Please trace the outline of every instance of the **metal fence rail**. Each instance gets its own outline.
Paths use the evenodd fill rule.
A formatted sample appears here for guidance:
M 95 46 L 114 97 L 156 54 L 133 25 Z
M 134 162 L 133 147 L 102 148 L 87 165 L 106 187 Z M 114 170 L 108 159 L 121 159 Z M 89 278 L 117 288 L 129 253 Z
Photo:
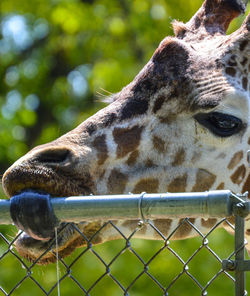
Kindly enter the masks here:
M 92 244 L 96 234 L 89 238 L 82 232 L 82 237 L 86 242 L 86 246 L 78 257 L 69 264 L 63 259 L 59 259 L 66 272 L 60 277 L 60 283 L 69 277 L 81 290 L 81 295 L 92 295 L 93 288 L 107 275 L 120 289 L 123 295 L 129 295 L 131 288 L 142 276 L 146 276 L 155 283 L 162 293 L 158 295 L 167 295 L 171 289 L 181 277 L 186 276 L 200 289 L 200 295 L 207 295 L 207 290 L 222 273 L 235 283 L 235 296 L 247 295 L 245 288 L 245 271 L 250 269 L 250 263 L 244 259 L 244 221 L 249 213 L 250 205 L 245 196 L 237 196 L 226 190 L 197 193 L 150 194 L 107 196 L 94 196 L 57 198 L 49 199 L 54 213 L 58 220 L 62 222 L 73 222 L 72 227 L 80 233 L 76 223 L 84 221 L 91 221 L 102 220 L 103 224 L 95 233 L 101 232 L 106 227 L 113 227 L 125 241 L 125 246 L 108 264 L 95 250 Z M 88 250 L 104 265 L 106 271 L 88 288 L 81 284 L 71 272 L 74 265 Z M 234 214 L 235 218 L 235 249 L 227 258 L 222 258 L 208 245 L 208 236 L 217 228 L 225 223 L 234 230 L 234 226 L 226 219 Z M 38 280 L 32 276 L 32 271 L 36 263 L 28 264 L 12 249 L 18 236 L 11 240 L 4 235 L 0 233 L 0 237 L 6 246 L 2 252 L 0 247 L 0 263 L 9 254 L 13 255 L 25 268 L 27 273 L 10 291 L 6 290 L 0 280 L 0 295 L 14 295 L 18 288 L 28 278 L 32 280 L 45 295 L 52 295 L 57 285 L 56 283 L 50 290 L 45 290 Z M 182 270 L 165 287 L 149 269 L 151 263 L 163 250 L 167 250 L 182 264 Z M 157 233 L 164 243 L 163 247 L 158 251 L 146 262 L 131 245 L 131 240 L 140 229 L 144 225 Z M 141 273 L 135 277 L 131 283 L 126 286 L 116 277 L 111 273 L 111 268 L 114 263 L 125 250 L 129 250 L 139 261 L 143 266 Z M 173 239 L 174 235 L 184 225 L 191 227 L 202 240 L 201 246 L 185 261 L 181 255 L 170 246 L 169 241 Z M 203 284 L 189 271 L 188 266 L 199 252 L 205 248 L 219 263 L 221 267 L 207 283 Z M 153 221 L 157 219 L 170 219 L 168 218 L 178 219 L 178 223 L 172 233 L 166 237 L 156 226 Z M 220 218 L 207 234 L 203 234 L 194 224 L 192 219 L 197 217 L 210 218 Z M 11 200 L 0 200 L 0 224 L 11 224 Z M 129 236 L 124 235 L 117 225 L 112 220 L 135 220 L 141 221 Z M 53 252 L 53 240 L 45 252 Z M 234 277 L 230 274 L 231 270 L 235 272 Z M 29 197 L 34 193 L 25 193 Z
M 73 197 L 61 198 L 54 198 L 50 199 L 52 207 L 56 216 L 60 221 L 67 222 L 73 222 L 77 223 L 87 219 L 88 221 L 101 219 L 107 221 L 117 219 L 157 219 L 170 218 L 201 217 L 228 217 L 232 215 L 233 205 L 238 201 L 237 197 L 228 190 L 223 190 L 219 191 L 212 191 L 197 193 L 172 193 L 150 194 L 143 193 L 141 194 L 115 195 Z M 12 219 L 10 213 L 10 209 L 11 201 L 7 200 L 0 200 L 0 224 L 12 224 Z M 33 196 L 32 192 L 24 193 L 24 197 L 29 195 Z

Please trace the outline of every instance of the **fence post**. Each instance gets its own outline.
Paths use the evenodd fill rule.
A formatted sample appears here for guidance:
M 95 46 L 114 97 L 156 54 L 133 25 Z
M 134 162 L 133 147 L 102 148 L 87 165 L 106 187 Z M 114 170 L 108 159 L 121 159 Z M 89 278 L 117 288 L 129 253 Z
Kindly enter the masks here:
M 245 258 L 245 256 L 244 251 L 245 253 L 244 244 L 244 236 L 245 222 L 245 218 L 238 215 L 236 215 L 235 218 L 235 253 L 236 251 L 235 257 L 235 261 L 238 262 L 243 262 Z M 240 270 L 236 267 L 235 274 L 235 295 L 238 296 L 245 296 L 247 295 L 247 291 L 245 291 L 245 272 L 244 270 Z M 236 205 L 240 207 L 240 204 Z

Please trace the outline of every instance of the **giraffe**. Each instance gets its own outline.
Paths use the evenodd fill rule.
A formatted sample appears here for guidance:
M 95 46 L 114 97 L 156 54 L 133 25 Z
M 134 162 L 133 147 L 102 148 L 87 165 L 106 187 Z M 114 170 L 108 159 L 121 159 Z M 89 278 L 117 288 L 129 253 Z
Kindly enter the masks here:
M 245 10 L 246 4 L 238 0 L 205 0 L 199 10 L 186 24 L 177 21 L 173 22 L 175 36 L 163 39 L 150 60 L 129 85 L 111 97 L 111 103 L 71 131 L 51 142 L 34 148 L 10 167 L 3 176 L 3 188 L 9 197 L 23 191 L 30 190 L 47 192 L 53 197 L 59 196 L 113 194 L 151 192 L 195 192 L 218 189 L 229 189 L 235 193 L 244 192 L 250 189 L 250 175 L 246 155 L 250 142 L 249 114 L 250 90 L 249 74 L 250 66 L 250 14 L 239 29 L 230 35 L 225 34 L 230 22 Z M 16 241 L 16 247 L 19 253 L 31 261 L 36 260 L 46 249 L 51 240 L 37 239 L 24 232 Z M 72 225 L 68 225 L 59 235 L 59 256 L 64 257 L 70 254 L 74 249 L 87 243 Z M 93 243 L 99 243 L 119 238 L 118 232 L 108 227 L 93 237 Z M 99 227 L 103 225 L 102 221 L 82 222 L 76 226 L 90 238 Z M 178 220 L 165 219 L 151 221 L 166 235 L 171 232 L 177 224 Z M 216 219 L 205 220 L 196 218 L 191 221 L 205 233 L 216 223 Z M 193 236 L 195 231 L 183 225 L 176 233 L 174 238 L 178 239 Z M 145 226 L 135 236 L 139 238 L 157 239 L 157 234 Z M 139 221 L 113 221 L 127 234 Z M 57 258 L 49 252 L 39 259 L 38 263 L 43 264 L 54 262 Z M 250 235 L 248 230 L 246 236 L 250 243 Z

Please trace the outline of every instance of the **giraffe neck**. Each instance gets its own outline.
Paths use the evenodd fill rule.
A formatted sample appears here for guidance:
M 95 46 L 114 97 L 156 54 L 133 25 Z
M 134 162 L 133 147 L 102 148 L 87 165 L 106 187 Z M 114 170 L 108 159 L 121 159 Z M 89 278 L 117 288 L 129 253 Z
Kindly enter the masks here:
M 136 238 L 140 239 L 159 240 L 175 240 L 188 238 L 197 236 L 197 229 L 205 235 L 207 233 L 218 223 L 218 228 L 223 227 L 231 231 L 230 222 L 221 219 L 213 218 L 204 219 L 204 218 L 183 218 L 181 219 L 154 219 L 147 223 L 144 223 L 139 220 L 117 221 L 117 220 L 105 223 L 101 222 L 94 222 L 87 225 L 83 223 L 80 227 L 80 229 L 89 239 L 93 239 L 93 243 L 103 243 L 111 240 Z M 89 229 L 94 228 L 98 229 L 102 227 L 102 231 L 96 235 L 96 233 L 89 232 Z

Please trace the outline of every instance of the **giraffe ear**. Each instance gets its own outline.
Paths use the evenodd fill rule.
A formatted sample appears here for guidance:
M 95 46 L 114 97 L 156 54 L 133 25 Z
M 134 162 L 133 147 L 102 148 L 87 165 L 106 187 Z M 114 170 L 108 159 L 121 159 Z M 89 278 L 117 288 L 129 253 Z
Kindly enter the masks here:
M 247 17 L 239 29 L 232 34 L 228 36 L 227 44 L 230 45 L 226 50 L 227 51 L 228 50 L 232 51 L 235 49 L 237 50 L 238 48 L 241 52 L 245 52 L 245 59 L 244 63 L 248 62 L 247 61 L 246 59 L 249 59 L 250 43 L 250 15 L 249 13 Z
M 201 8 L 197 12 L 191 19 L 188 23 L 184 24 L 176 21 L 173 24 L 174 30 L 176 37 L 181 38 L 185 37 L 189 34 L 194 34 L 198 35 L 196 31 L 200 32 L 201 37 L 204 37 L 204 34 L 211 35 L 218 33 L 225 34 L 228 27 L 232 20 L 240 14 L 245 12 L 247 3 L 248 2 L 244 3 L 243 0 L 205 0 Z

